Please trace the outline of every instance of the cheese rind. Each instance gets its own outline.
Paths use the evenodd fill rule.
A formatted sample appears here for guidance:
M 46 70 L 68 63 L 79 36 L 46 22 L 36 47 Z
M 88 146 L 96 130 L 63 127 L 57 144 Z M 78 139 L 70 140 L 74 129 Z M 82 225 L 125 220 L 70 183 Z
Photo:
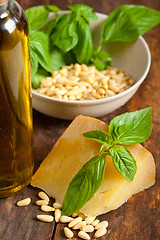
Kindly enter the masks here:
M 32 178 L 31 183 L 32 186 L 41 188 L 50 196 L 56 199 L 56 201 L 62 204 L 65 193 L 71 180 L 86 162 L 99 153 L 101 144 L 83 137 L 83 132 L 94 130 L 99 130 L 108 131 L 108 126 L 103 122 L 93 118 L 82 116 L 77 116 L 54 146 L 51 151 Z M 100 187 L 93 197 L 81 210 L 81 212 L 88 216 L 95 216 L 115 209 L 119 207 L 130 197 L 134 194 L 147 188 L 154 184 L 155 180 L 155 164 L 152 155 L 143 147 L 139 144 L 131 146 L 126 146 L 137 162 L 137 171 L 133 181 L 131 182 L 125 179 L 115 168 L 110 156 L 106 156 L 106 167 L 104 179 Z

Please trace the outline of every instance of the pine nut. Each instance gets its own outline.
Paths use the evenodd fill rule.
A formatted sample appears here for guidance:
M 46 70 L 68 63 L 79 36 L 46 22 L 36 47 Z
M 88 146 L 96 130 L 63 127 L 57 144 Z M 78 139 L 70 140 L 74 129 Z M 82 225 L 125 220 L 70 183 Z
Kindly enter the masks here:
M 82 230 L 82 231 L 87 232 L 93 232 L 94 231 L 94 227 L 91 225 L 87 225 L 83 227 Z
M 38 200 L 34 203 L 39 206 L 45 205 L 48 205 L 48 201 L 44 200 Z
M 67 227 L 64 228 L 64 233 L 66 237 L 70 239 L 71 237 L 72 239 L 74 235 L 72 231 Z
M 86 217 L 85 220 L 86 224 L 91 224 L 95 219 L 95 217 Z
M 44 222 L 53 222 L 54 219 L 53 216 L 49 215 L 37 215 L 37 219 Z
M 31 203 L 31 199 L 30 198 L 26 198 L 17 202 L 17 206 L 27 206 Z
M 86 227 L 86 222 L 84 221 L 81 222 L 73 226 L 74 231 L 75 230 L 83 228 L 85 225 Z
M 52 84 L 52 78 L 45 78 L 47 79 L 42 79 L 41 82 L 44 87 L 50 87 Z
M 79 92 L 79 90 L 73 89 L 75 90 L 71 90 L 68 92 L 67 93 L 68 96 L 74 96 L 78 94 Z
M 69 223 L 68 227 L 70 228 L 74 226 L 82 221 L 82 218 L 80 217 L 78 217 L 76 218 Z
M 57 222 L 58 223 L 60 219 L 61 215 L 61 210 L 59 209 L 55 209 L 55 222 Z
M 99 223 L 95 226 L 95 230 L 99 229 L 100 228 L 107 228 L 108 226 L 108 221 L 103 221 Z
M 49 198 L 46 193 L 41 191 L 41 192 L 38 193 L 38 196 L 43 200 L 45 200 L 49 202 Z
M 78 215 L 78 213 L 74 213 L 73 212 L 72 217 L 77 217 Z
M 79 231 L 78 234 L 79 237 L 83 239 L 88 240 L 90 239 L 90 237 L 87 233 L 83 231 Z
M 107 230 L 106 228 L 100 228 L 95 232 L 94 237 L 97 238 L 101 237 L 106 234 Z
M 79 216 L 80 217 L 81 217 L 83 221 L 86 217 L 83 213 L 80 213 Z
M 74 218 L 70 217 L 64 215 L 60 217 L 60 222 L 63 223 L 68 223 L 72 221 L 73 219 Z
M 101 220 L 97 219 L 95 220 L 90 224 L 95 227 L 100 221 Z
M 47 212 L 51 212 L 55 211 L 55 208 L 51 207 L 52 206 L 42 205 L 41 208 L 42 211 Z
M 62 205 L 56 202 L 54 204 L 53 202 L 53 207 L 56 209 L 62 209 Z

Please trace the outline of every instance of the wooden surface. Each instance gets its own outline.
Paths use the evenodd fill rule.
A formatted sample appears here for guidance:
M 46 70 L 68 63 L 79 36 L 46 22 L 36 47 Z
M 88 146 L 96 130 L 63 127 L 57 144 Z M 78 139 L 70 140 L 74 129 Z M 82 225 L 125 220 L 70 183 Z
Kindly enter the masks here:
M 160 145 L 160 26 L 156 27 L 144 36 L 150 48 L 152 57 L 152 65 L 148 76 L 138 91 L 130 101 L 124 106 L 110 114 L 100 118 L 102 120 L 109 123 L 112 118 L 127 111 L 133 111 L 150 106 L 153 108 L 153 129 L 151 137 L 143 144 L 154 156 L 156 164 L 156 184 L 152 187 L 130 198 L 127 203 L 120 207 L 120 208 L 105 215 L 100 216 L 99 219 L 107 219 L 109 223 L 108 233 L 101 239 L 112 240 L 160 240 L 160 149 L 159 151 Z M 9 198 L 0 200 L 0 240 L 61 240 L 65 239 L 63 232 L 63 226 L 60 224 L 44 223 L 36 220 L 36 215 L 41 212 L 38 207 L 34 205 L 34 202 L 37 198 L 38 189 L 34 189 L 31 187 L 27 187 L 19 193 Z M 49 152 L 51 148 L 70 123 L 69 121 L 60 120 L 48 117 L 35 111 L 34 112 L 34 139 L 34 150 L 35 168 L 37 168 Z M 68 4 L 79 3 L 84 3 L 93 7 L 95 11 L 108 14 L 117 7 L 122 4 L 141 4 L 160 10 L 160 0 L 151 1 L 143 0 L 87 0 L 83 1 L 61 0 L 58 1 L 54 0 L 26 0 L 19 0 L 19 2 L 24 9 L 34 5 L 44 4 L 54 4 L 62 9 L 66 9 Z M 31 197 L 33 202 L 30 206 L 22 208 L 15 207 L 16 202 L 25 197 Z

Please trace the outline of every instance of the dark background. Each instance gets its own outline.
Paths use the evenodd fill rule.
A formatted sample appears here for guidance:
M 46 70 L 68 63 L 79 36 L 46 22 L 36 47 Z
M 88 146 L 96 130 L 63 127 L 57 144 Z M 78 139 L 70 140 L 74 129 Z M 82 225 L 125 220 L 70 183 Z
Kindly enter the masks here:
M 102 117 L 100 119 L 108 123 L 115 116 L 129 111 L 133 111 L 151 106 L 153 110 L 152 114 L 153 118 L 153 130 L 150 138 L 143 144 L 153 155 L 155 159 L 157 172 L 156 177 L 156 184 L 152 187 L 130 198 L 127 203 L 116 210 L 99 217 L 102 220 L 108 219 L 109 223 L 108 233 L 101 239 L 112 240 L 160 240 L 160 149 L 160 64 L 160 25 L 145 34 L 144 37 L 150 48 L 152 59 L 151 69 L 146 79 L 137 92 L 127 104 L 112 113 Z M 9 198 L 0 200 L 0 240 L 46 240 L 50 239 L 58 240 L 65 239 L 63 232 L 64 225 L 59 224 L 55 227 L 55 223 L 46 224 L 35 220 L 36 216 L 40 211 L 34 204 L 38 190 L 31 187 L 27 187 L 19 193 Z M 48 117 L 35 111 L 33 112 L 34 126 L 34 139 L 33 137 L 35 166 L 37 168 L 49 152 L 51 148 L 70 123 L 70 121 L 60 120 Z M 90 5 L 95 11 L 108 14 L 117 7 L 124 4 L 135 4 L 144 5 L 155 9 L 160 10 L 160 0 L 101 0 L 88 0 L 82 1 L 62 0 L 56 1 L 48 0 L 44 1 L 40 0 L 19 0 L 20 5 L 25 9 L 32 6 L 43 4 L 53 4 L 62 9 L 67 9 L 67 5 L 77 3 L 82 3 Z M 16 208 L 15 203 L 24 197 L 31 197 L 33 204 L 25 208 Z

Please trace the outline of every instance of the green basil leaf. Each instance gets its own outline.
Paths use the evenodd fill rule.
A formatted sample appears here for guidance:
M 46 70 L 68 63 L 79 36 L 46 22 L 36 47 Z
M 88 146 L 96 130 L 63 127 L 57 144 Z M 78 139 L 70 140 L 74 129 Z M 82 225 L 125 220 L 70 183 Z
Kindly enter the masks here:
M 102 28 L 101 43 L 109 42 L 122 41 L 131 41 L 136 39 L 141 35 L 148 31 L 152 28 L 160 23 L 160 11 L 157 11 L 144 6 L 132 5 L 122 5 L 111 13 L 106 20 L 105 20 Z
M 57 48 L 58 47 L 52 46 L 50 49 L 50 58 L 52 69 L 52 71 L 60 70 L 59 69 L 63 66 L 68 64 L 66 63 L 64 53 Z
M 43 68 L 39 65 L 38 69 L 37 70 L 37 71 L 32 79 L 32 87 L 35 89 L 40 87 L 41 80 L 51 75 L 50 74 L 49 72 L 48 72 Z
M 45 70 L 49 72 L 52 72 L 50 60 L 49 53 L 49 40 L 47 35 L 42 32 L 38 31 L 37 32 L 33 32 L 30 36 L 30 44 L 32 48 L 36 54 L 38 59 L 38 61 Z
M 56 19 L 51 19 L 53 20 L 48 21 L 40 30 L 45 33 L 45 34 L 49 36 L 53 29 L 55 25 L 56 21 Z
M 112 60 L 112 56 L 111 58 L 110 54 L 103 50 L 99 50 L 97 47 L 96 50 L 95 48 L 92 56 L 91 56 L 89 64 L 91 65 L 95 65 L 98 70 L 101 71 L 105 70 L 107 66 L 110 66 L 110 61 Z
M 80 18 L 76 26 L 78 38 L 78 42 L 74 50 L 75 54 L 77 60 L 80 64 L 83 63 L 87 64 L 89 60 L 93 53 L 93 42 L 91 33 L 89 25 L 83 18 Z
M 25 13 L 27 17 L 28 21 L 30 25 L 31 30 L 34 31 L 32 30 L 37 30 L 44 26 L 47 21 L 49 13 L 49 12 L 46 8 L 45 6 L 38 6 L 30 8 L 26 10 L 25 9 Z
M 50 12 L 58 13 L 56 12 L 61 11 L 61 9 L 54 5 L 46 5 L 45 8 Z
M 85 18 L 86 21 L 87 19 L 88 23 L 90 21 L 94 21 L 98 20 L 98 19 L 97 15 L 93 12 L 86 12 L 81 15 Z
M 100 155 L 104 153 L 105 149 L 107 153 L 108 151 L 108 150 L 112 145 L 113 144 L 108 144 L 106 143 L 102 145 L 100 149 L 100 154 L 99 152 Z
M 109 128 L 109 132 L 112 138 L 113 138 L 113 142 L 116 144 L 131 145 L 143 142 L 144 141 L 150 136 L 152 129 L 151 109 L 151 107 L 130 113 L 126 113 L 116 117 L 110 122 Z
M 109 143 L 107 142 L 112 142 L 110 135 L 108 133 L 101 130 L 92 130 L 94 131 L 90 131 L 83 133 L 83 135 L 84 137 L 98 142 L 104 144 Z
M 128 180 L 133 181 L 137 168 L 135 159 L 133 157 L 129 151 L 123 146 L 119 145 L 115 145 L 109 149 L 110 154 L 112 158 L 114 164 L 116 168 L 119 172 L 122 175 Z
M 74 177 L 71 182 L 68 188 L 64 198 L 62 209 L 62 215 L 66 215 L 69 216 L 75 212 L 76 212 L 82 208 L 93 196 L 100 186 L 104 176 L 106 161 L 106 155 L 102 155 L 100 156 L 96 156 L 94 157 L 86 163 Z
M 35 54 L 33 47 L 32 49 L 32 44 L 30 47 L 30 56 L 31 70 L 31 79 L 34 79 L 35 73 L 37 72 L 38 64 L 38 59 L 36 53 Z
M 52 44 L 53 43 L 54 44 L 60 49 L 65 52 L 67 52 L 74 48 L 76 45 L 78 41 L 78 38 L 76 28 L 76 23 L 72 17 L 72 15 L 70 14 L 64 14 L 58 17 L 55 25 L 51 33 Z
M 111 66 L 111 63 L 109 62 L 93 61 L 91 62 L 90 60 L 89 65 L 90 66 L 95 66 L 97 70 L 102 71 L 106 70 L 107 65 L 108 66 Z
M 97 20 L 98 18 L 95 13 L 92 12 L 93 10 L 94 9 L 86 5 L 82 4 L 76 4 L 68 6 L 69 9 L 73 11 L 71 12 L 75 12 L 77 13 L 85 19 L 85 20 L 90 21 L 90 20 L 93 21 Z
M 77 13 L 82 12 L 92 12 L 93 10 L 94 9 L 89 6 L 84 4 L 72 4 L 74 5 L 69 5 L 68 8 L 74 12 L 79 12 Z

